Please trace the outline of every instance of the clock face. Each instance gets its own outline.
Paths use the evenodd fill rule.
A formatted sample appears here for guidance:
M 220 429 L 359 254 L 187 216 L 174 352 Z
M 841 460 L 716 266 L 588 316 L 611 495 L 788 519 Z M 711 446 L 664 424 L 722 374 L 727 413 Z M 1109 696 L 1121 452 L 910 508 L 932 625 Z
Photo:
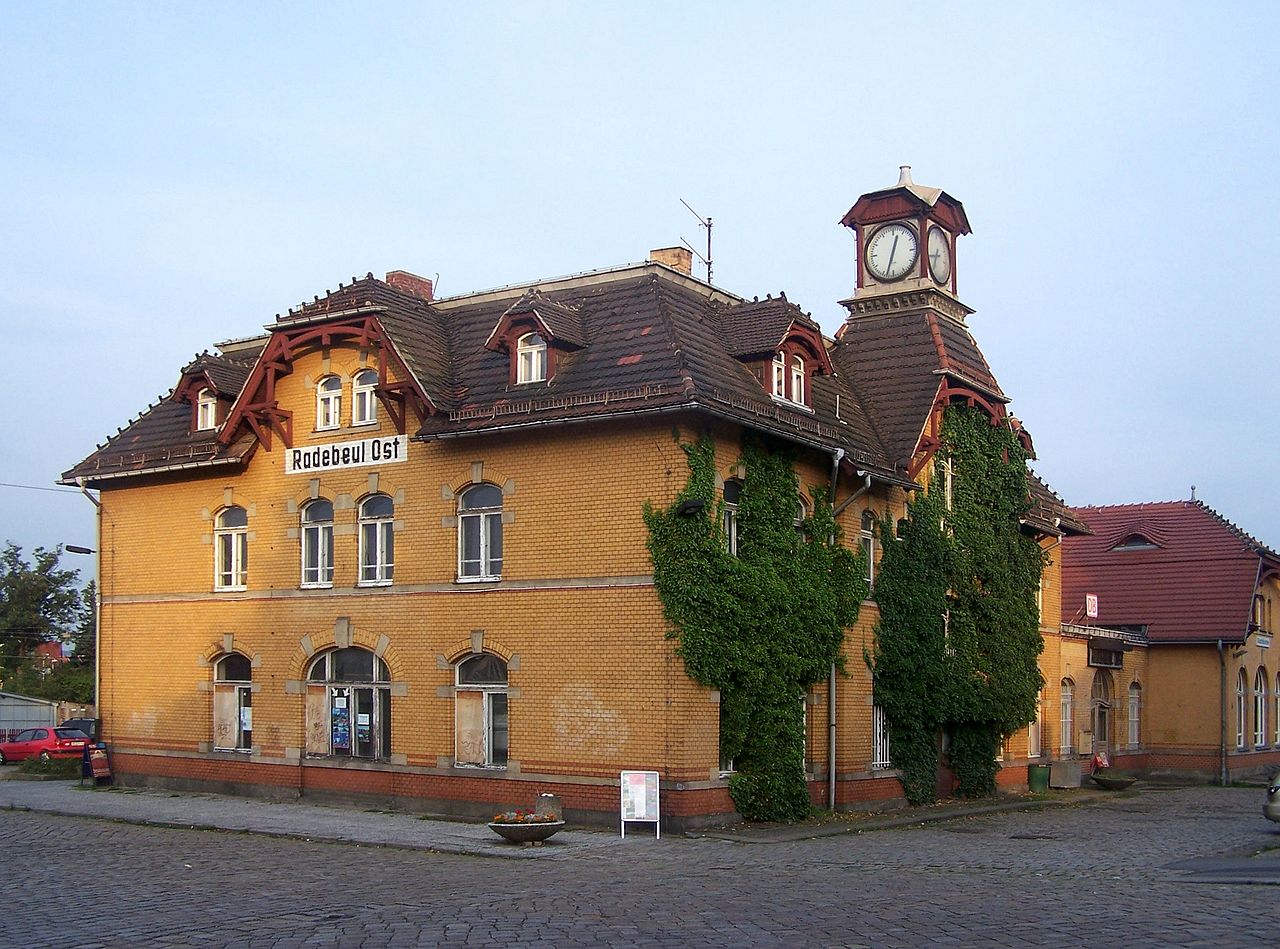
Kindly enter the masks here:
M 868 270 L 877 278 L 884 281 L 898 280 L 908 274 L 917 260 L 918 248 L 916 232 L 904 223 L 891 223 L 881 227 L 873 233 L 867 244 L 865 259 Z
M 946 233 L 936 225 L 929 228 L 927 243 L 927 251 L 930 274 L 936 283 L 945 284 L 949 281 L 951 274 L 951 258 L 949 240 Z

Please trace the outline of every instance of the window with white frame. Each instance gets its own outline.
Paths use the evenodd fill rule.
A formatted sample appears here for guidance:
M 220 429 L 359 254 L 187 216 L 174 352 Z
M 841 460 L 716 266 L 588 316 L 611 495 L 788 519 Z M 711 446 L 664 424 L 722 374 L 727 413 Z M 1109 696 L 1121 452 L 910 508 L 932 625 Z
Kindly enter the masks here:
M 325 499 L 315 499 L 304 505 L 301 514 L 301 586 L 306 587 L 331 587 L 333 580 L 333 504 Z
M 874 513 L 869 509 L 862 512 L 860 524 L 860 544 L 862 553 L 865 559 L 864 576 L 869 584 L 873 584 L 875 573 L 875 527 L 876 523 Z
M 215 520 L 214 542 L 215 552 L 215 590 L 242 590 L 246 589 L 248 560 L 248 526 L 246 509 L 239 506 L 230 506 L 219 512 Z
M 466 581 L 488 581 L 501 579 L 503 556 L 502 492 L 496 485 L 479 483 L 463 492 L 458 501 L 458 579 Z
M 1130 686 L 1128 692 L 1128 725 L 1127 744 L 1130 749 L 1137 749 L 1140 744 L 1141 688 L 1139 683 L 1134 682 Z
M 456 717 L 455 748 L 455 764 L 488 767 L 504 767 L 508 764 L 509 742 L 508 684 L 507 663 L 495 655 L 485 653 L 469 656 L 456 665 L 455 713 Z
M 353 392 L 352 425 L 366 425 L 375 423 L 377 419 L 377 400 L 375 392 L 378 381 L 378 372 L 373 369 L 366 369 L 357 373 L 353 379 Z
M 1236 748 L 1242 751 L 1246 746 L 1246 730 L 1247 710 L 1246 693 L 1247 685 L 1245 672 L 1242 668 L 1238 673 L 1236 687 Z
M 726 548 L 729 553 L 736 556 L 739 548 L 738 541 L 738 504 L 740 499 L 743 483 L 737 479 L 731 479 L 724 482 L 723 493 L 724 501 L 722 519 L 722 527 Z
M 1060 753 L 1064 757 L 1072 754 L 1074 750 L 1074 739 L 1073 735 L 1074 723 L 1074 684 L 1072 680 L 1064 678 L 1061 683 L 1060 700 L 1060 737 L 1059 741 Z
M 802 541 L 804 540 L 804 524 L 806 520 L 810 515 L 810 511 L 809 506 L 803 496 L 800 496 L 797 501 L 797 509 L 794 524 L 798 538 Z
M 394 503 L 388 495 L 374 494 L 362 501 L 359 508 L 359 548 L 360 568 L 359 585 L 387 585 L 393 583 L 394 565 Z
M 200 390 L 197 396 L 197 421 L 196 426 L 197 430 L 211 430 L 217 427 L 217 399 L 209 388 L 205 388 Z
M 385 760 L 391 755 L 391 695 L 389 671 L 384 661 L 370 650 L 355 646 L 331 650 L 313 659 L 307 675 L 306 710 L 306 750 L 308 755 Z
M 777 352 L 773 358 L 772 365 L 772 395 L 777 398 L 786 398 L 786 383 L 787 367 L 785 357 L 782 352 Z
M 1028 758 L 1040 758 L 1043 753 L 1043 743 L 1042 739 L 1043 727 L 1042 717 L 1043 711 L 1043 688 L 1036 693 L 1034 720 L 1028 724 Z
M 517 383 L 529 383 L 545 381 L 547 374 L 547 345 L 544 339 L 536 333 L 527 333 L 518 338 L 516 350 L 517 362 Z
M 342 381 L 338 376 L 329 375 L 320 380 L 316 389 L 317 406 L 316 419 L 316 430 L 337 429 L 341 423 Z
M 888 727 L 883 707 L 875 703 L 872 708 L 872 726 L 873 744 L 871 768 L 877 770 L 892 768 L 890 752 Z
M 806 373 L 804 359 L 798 355 L 792 355 L 790 362 L 790 389 L 789 400 L 797 404 L 807 405 L 806 392 Z
M 240 653 L 230 653 L 218 659 L 214 665 L 213 719 L 213 746 L 215 750 L 249 751 L 252 747 L 252 669 L 250 660 Z
M 1267 675 L 1264 668 L 1258 667 L 1254 680 L 1253 706 L 1254 714 L 1253 741 L 1255 748 L 1262 748 L 1267 746 L 1268 731 L 1267 726 L 1267 719 L 1269 692 Z

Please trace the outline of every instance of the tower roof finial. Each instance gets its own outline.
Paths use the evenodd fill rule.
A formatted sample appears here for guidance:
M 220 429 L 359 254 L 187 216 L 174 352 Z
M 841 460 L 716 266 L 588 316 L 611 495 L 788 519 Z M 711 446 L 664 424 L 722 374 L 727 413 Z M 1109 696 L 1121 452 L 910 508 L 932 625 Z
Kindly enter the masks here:
M 913 184 L 911 173 L 911 166 L 904 164 L 899 167 L 900 175 L 898 183 L 897 181 L 897 186 L 901 186 Z

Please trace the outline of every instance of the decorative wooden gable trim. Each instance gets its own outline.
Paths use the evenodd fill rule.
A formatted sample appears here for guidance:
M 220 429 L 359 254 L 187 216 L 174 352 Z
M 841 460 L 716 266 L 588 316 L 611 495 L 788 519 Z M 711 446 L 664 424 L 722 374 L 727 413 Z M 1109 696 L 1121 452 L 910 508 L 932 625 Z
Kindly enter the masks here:
M 909 477 L 915 479 L 933 457 L 941 444 L 941 430 L 945 409 L 950 405 L 957 404 L 980 408 L 989 418 L 992 426 L 1009 423 L 1004 402 L 993 394 L 945 375 L 940 378 L 939 388 L 921 436 L 917 443 L 908 472 Z
M 339 342 L 349 342 L 377 353 L 379 382 L 374 391 L 400 434 L 405 434 L 409 405 L 423 418 L 438 410 L 413 380 L 413 376 L 375 314 L 364 314 L 328 322 L 296 325 L 277 325 L 252 371 L 219 436 L 221 444 L 228 444 L 242 427 L 248 427 L 269 451 L 273 435 L 279 436 L 286 448 L 293 445 L 293 412 L 279 407 L 274 389 L 278 379 L 291 373 L 295 359 L 316 348 L 327 348 Z M 388 369 L 392 364 L 403 381 L 391 382 Z

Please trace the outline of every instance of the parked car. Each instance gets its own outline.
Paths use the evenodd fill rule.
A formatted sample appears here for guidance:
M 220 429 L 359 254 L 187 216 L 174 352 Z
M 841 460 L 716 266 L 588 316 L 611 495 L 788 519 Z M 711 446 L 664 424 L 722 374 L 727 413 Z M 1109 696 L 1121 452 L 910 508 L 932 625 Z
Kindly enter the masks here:
M 55 758 L 80 758 L 91 740 L 88 735 L 78 729 L 66 728 L 39 727 L 22 731 L 11 740 L 0 744 L 0 764 L 20 761 L 33 756 L 45 761 Z
M 1265 817 L 1271 821 L 1280 822 L 1280 771 L 1276 771 L 1270 779 L 1263 811 Z
M 72 718 L 64 721 L 57 727 L 77 729 L 84 733 L 94 742 L 98 741 L 99 737 L 98 731 L 99 725 L 99 720 L 95 718 Z

